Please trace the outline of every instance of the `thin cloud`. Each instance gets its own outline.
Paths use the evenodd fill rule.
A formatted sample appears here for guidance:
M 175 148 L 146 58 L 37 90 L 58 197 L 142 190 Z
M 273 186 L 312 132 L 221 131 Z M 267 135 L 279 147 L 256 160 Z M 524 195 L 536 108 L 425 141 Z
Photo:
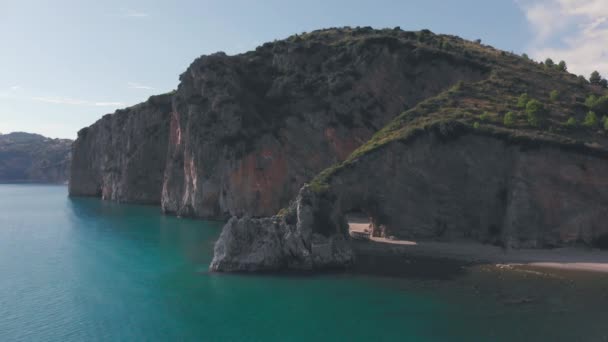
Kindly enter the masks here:
M 72 105 L 95 106 L 110 106 L 115 107 L 120 106 L 124 106 L 124 103 L 120 102 L 94 102 L 78 99 L 69 98 L 63 97 L 31 97 L 30 99 L 35 101 L 49 103 L 53 104 L 68 105 Z
M 15 86 L 11 86 L 10 88 L 12 91 L 16 91 L 21 89 L 21 86 L 17 85 L 13 85 Z
M 129 89 L 138 89 L 149 90 L 153 90 L 154 88 L 150 86 L 149 86 L 134 82 L 128 82 L 128 84 L 127 84 Z
M 517 5 L 522 9 L 528 22 L 533 30 L 534 36 L 529 48 L 531 57 L 541 60 L 549 57 L 555 60 L 566 60 L 570 71 L 587 76 L 595 69 L 608 76 L 608 1 L 602 0 L 516 0 Z

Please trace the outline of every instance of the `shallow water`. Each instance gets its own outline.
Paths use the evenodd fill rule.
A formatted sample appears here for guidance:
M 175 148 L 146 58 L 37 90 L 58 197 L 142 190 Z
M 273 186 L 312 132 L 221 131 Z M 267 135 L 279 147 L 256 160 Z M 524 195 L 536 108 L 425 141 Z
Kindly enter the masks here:
M 608 277 L 599 274 L 552 272 L 529 269 L 502 270 L 491 267 L 461 268 L 444 276 L 415 270 L 387 275 L 343 274 L 308 276 L 259 276 L 208 274 L 206 269 L 212 255 L 212 244 L 220 233 L 221 223 L 163 217 L 155 207 L 116 204 L 92 199 L 69 199 L 65 186 L 0 185 L 0 341 L 215 341 L 220 340 L 277 341 L 339 340 L 365 341 L 608 341 Z

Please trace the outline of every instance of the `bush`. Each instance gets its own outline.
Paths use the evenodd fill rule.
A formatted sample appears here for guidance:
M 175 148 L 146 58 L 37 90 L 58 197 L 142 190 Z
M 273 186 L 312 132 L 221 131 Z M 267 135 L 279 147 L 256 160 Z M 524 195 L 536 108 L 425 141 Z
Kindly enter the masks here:
M 585 117 L 584 122 L 583 120 L 583 125 L 587 127 L 594 127 L 598 125 L 598 119 L 596 113 L 592 111 L 589 111 Z
M 570 127 L 575 127 L 577 124 L 577 122 L 575 118 L 573 117 L 571 117 L 566 121 L 565 126 Z
M 522 58 L 526 60 L 530 60 L 529 56 L 525 53 L 523 53 L 522 56 Z
M 513 112 L 507 112 L 504 117 L 503 122 L 505 126 L 512 126 L 515 122 L 515 116 Z
M 604 117 L 603 122 L 603 126 L 604 130 L 608 131 L 608 118 L 606 117 Z
M 530 125 L 534 126 L 538 126 L 541 124 L 545 111 L 544 105 L 538 100 L 533 99 L 527 102 L 526 109 L 526 113 L 528 117 L 528 121 Z
M 600 114 L 600 115 L 604 115 L 608 114 L 608 95 L 604 95 L 604 96 L 598 98 L 594 95 L 590 95 L 586 100 L 585 102 L 585 106 L 590 110 Z
M 599 83 L 599 85 L 603 88 L 608 88 L 608 80 L 604 79 L 601 79 Z
M 527 93 L 522 93 L 518 99 L 517 106 L 519 108 L 525 108 L 529 100 L 529 97 Z
M 559 95 L 560 95 L 558 91 L 556 90 L 552 90 L 550 93 L 550 97 L 551 101 L 557 101 L 559 99 Z
M 475 122 L 473 125 L 473 128 L 478 129 L 480 128 L 480 126 L 479 122 Z
M 557 68 L 559 71 L 563 71 L 563 72 L 567 71 L 567 67 L 566 62 L 562 60 L 558 63 Z
M 586 98 L 585 102 L 585 106 L 589 109 L 592 109 L 595 104 L 597 100 L 597 97 L 594 95 L 590 95 Z
M 490 117 L 490 113 L 486 112 L 485 112 L 480 115 L 479 116 L 479 120 L 483 122 L 488 121 Z
M 551 68 L 555 66 L 555 64 L 553 60 L 551 58 L 547 58 L 544 63 L 546 67 L 547 67 Z

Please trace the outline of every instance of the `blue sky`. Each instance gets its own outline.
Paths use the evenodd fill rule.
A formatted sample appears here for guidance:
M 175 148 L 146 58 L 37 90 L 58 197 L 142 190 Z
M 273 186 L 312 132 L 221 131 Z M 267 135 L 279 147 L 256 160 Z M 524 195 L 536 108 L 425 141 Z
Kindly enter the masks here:
M 232 54 L 247 51 L 266 41 L 283 38 L 293 34 L 330 26 L 371 26 L 379 28 L 399 26 L 406 31 L 428 28 L 437 33 L 451 33 L 470 39 L 479 39 L 498 48 L 519 53 L 526 52 L 537 58 L 565 59 L 573 72 L 587 74 L 593 67 L 608 72 L 608 64 L 604 64 L 608 35 L 604 23 L 608 14 L 608 1 L 600 0 L 408 0 L 344 1 L 340 0 L 276 1 L 152 1 L 0 0 L 0 132 L 29 131 L 52 137 L 74 138 L 78 130 L 93 123 L 104 114 L 145 100 L 151 95 L 176 89 L 179 76 L 196 57 L 218 51 Z

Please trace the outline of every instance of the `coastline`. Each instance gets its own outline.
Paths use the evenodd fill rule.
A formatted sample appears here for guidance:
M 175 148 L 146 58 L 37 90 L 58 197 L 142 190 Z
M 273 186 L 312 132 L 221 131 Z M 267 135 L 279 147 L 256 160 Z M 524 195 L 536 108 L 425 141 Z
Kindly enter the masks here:
M 608 273 L 608 252 L 584 247 L 573 247 L 549 249 L 512 249 L 506 250 L 497 246 L 482 244 L 478 242 L 464 240 L 449 242 L 425 241 L 415 241 L 391 240 L 383 238 L 372 237 L 369 241 L 352 243 L 358 256 L 394 257 L 401 258 L 445 259 L 468 264 L 487 264 L 502 267 L 530 266 L 539 268 L 578 271 Z

